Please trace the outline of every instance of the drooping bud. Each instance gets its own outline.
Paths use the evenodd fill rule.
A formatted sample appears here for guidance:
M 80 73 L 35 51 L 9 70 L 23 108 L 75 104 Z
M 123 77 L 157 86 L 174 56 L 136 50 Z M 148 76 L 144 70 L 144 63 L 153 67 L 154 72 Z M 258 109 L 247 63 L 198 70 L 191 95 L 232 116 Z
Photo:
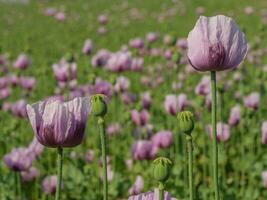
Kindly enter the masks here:
M 106 115 L 107 111 L 107 105 L 105 101 L 105 95 L 101 94 L 95 94 L 97 95 L 93 95 L 91 99 L 92 107 L 92 113 L 96 116 L 104 117 Z
M 187 134 L 191 134 L 191 133 L 194 128 L 194 117 L 192 113 L 193 112 L 188 111 L 185 111 L 178 113 L 178 117 L 177 115 L 179 127 L 180 131 L 181 131 Z
M 159 157 L 153 161 L 154 167 L 153 171 L 154 177 L 156 180 L 162 183 L 166 182 L 170 174 L 170 170 L 172 163 L 168 158 L 163 157 Z

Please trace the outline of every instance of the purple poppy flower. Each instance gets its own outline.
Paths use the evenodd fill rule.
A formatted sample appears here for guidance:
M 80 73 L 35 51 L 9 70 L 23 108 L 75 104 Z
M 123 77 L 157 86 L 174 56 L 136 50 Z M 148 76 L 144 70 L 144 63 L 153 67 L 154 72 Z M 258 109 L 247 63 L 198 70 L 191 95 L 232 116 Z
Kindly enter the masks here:
M 62 11 L 58 11 L 60 12 L 57 12 L 54 16 L 55 19 L 59 21 L 61 21 L 61 22 L 66 20 L 66 14 Z
M 158 147 L 159 148 L 167 148 L 171 146 L 173 142 L 173 133 L 170 131 L 161 131 L 153 135 L 151 139 L 153 144 L 154 145 Z
M 9 81 L 8 77 L 1 77 L 0 80 L 0 89 L 6 88 L 8 86 L 9 82 Z
M 91 53 L 93 49 L 93 44 L 91 40 L 89 39 L 87 39 L 84 44 L 82 52 L 86 55 L 92 54 Z
M 47 8 L 44 13 L 44 15 L 48 16 L 52 16 L 56 14 L 57 10 L 55 8 L 51 7 L 49 8 Z
M 19 174 L 21 174 L 22 181 L 25 182 L 30 182 L 34 180 L 39 177 L 40 173 L 38 169 L 34 167 L 30 167 L 27 171 L 23 171 Z
M 142 177 L 143 176 L 138 175 L 136 178 L 136 179 L 133 185 L 129 190 L 129 195 L 135 195 L 141 193 L 142 189 L 143 191 L 144 185 L 144 181 Z
M 99 16 L 98 17 L 98 22 L 101 24 L 106 24 L 108 21 L 108 16 L 103 14 Z
M 240 106 L 236 106 L 232 108 L 230 114 L 229 120 L 228 121 L 229 125 L 234 126 L 238 125 L 240 121 L 241 117 L 241 110 Z
M 167 113 L 169 113 L 171 115 L 175 115 L 180 111 L 184 110 L 185 108 L 188 104 L 187 96 L 185 94 L 181 94 L 178 96 L 174 95 L 170 94 L 172 95 L 167 95 L 165 98 L 164 107 Z
M 245 106 L 254 110 L 257 110 L 259 107 L 260 101 L 260 97 L 259 93 L 255 92 L 252 93 L 248 95 L 249 96 L 244 97 L 244 102 Z
M 27 117 L 27 113 L 26 108 L 27 103 L 26 100 L 22 99 L 20 100 L 19 100 L 16 102 L 12 104 L 11 109 L 12 112 L 15 116 L 23 118 Z
M 131 64 L 130 69 L 133 71 L 142 71 L 144 67 L 144 59 L 142 58 L 134 58 L 131 60 Z
M 135 142 L 132 147 L 132 155 L 133 159 L 138 160 L 150 160 L 154 158 L 158 152 L 158 148 L 155 146 L 153 146 L 153 143 L 151 141 L 147 140 L 139 140 Z
M 129 105 L 127 104 L 131 104 L 137 101 L 137 97 L 136 94 L 129 92 L 125 92 L 121 94 L 121 98 L 124 104 Z
M 110 124 L 107 128 L 107 134 L 110 136 L 115 135 L 121 132 L 121 127 L 119 123 L 114 123 Z
M 240 31 L 240 30 L 236 23 L 229 17 L 218 15 L 213 17 L 207 17 L 201 16 L 197 22 L 193 30 L 189 33 L 188 38 L 188 57 L 191 64 L 196 70 L 201 71 L 218 71 L 225 70 L 237 67 L 244 59 L 247 52 L 247 44 L 244 33 Z
M 114 86 L 114 91 L 118 93 L 120 93 L 124 92 L 128 90 L 130 86 L 130 80 L 127 78 L 123 76 L 121 76 L 117 78 L 116 81 L 115 85 Z
M 77 98 L 71 101 L 63 103 L 59 101 L 47 101 L 39 102 L 35 104 L 31 105 L 27 105 L 27 111 L 30 122 L 33 129 L 39 142 L 43 145 L 49 147 L 73 147 L 79 145 L 82 141 L 84 137 L 84 133 L 89 112 L 90 112 L 91 107 L 89 98 Z
M 93 150 L 88 150 L 86 153 L 85 157 L 85 161 L 88 163 L 92 163 L 94 159 L 95 154 Z
M 262 141 L 261 139 L 262 143 L 263 144 L 267 144 L 267 121 L 264 121 L 262 124 L 261 130 L 262 136 Z
M 144 47 L 144 41 L 140 38 L 133 38 L 135 39 L 131 39 L 129 42 L 129 45 L 133 48 L 140 49 Z
M 103 94 L 109 98 L 111 98 L 111 97 L 113 94 L 113 88 L 112 84 L 107 81 L 102 80 L 99 78 L 97 78 L 95 82 L 94 89 L 95 94 Z
M 218 122 L 217 125 L 217 140 L 220 142 L 224 142 L 229 140 L 231 135 L 230 132 L 230 128 L 228 124 L 225 124 L 221 122 Z M 212 128 L 210 124 L 208 127 L 209 134 L 211 139 L 212 139 Z
M 61 59 L 59 63 L 57 64 L 53 64 L 52 66 L 54 74 L 57 80 L 57 81 L 62 82 L 66 82 L 77 78 L 77 64 L 75 63 L 70 63 L 65 60 L 66 59 Z
M 38 141 L 36 137 L 34 137 L 34 138 L 30 144 L 29 143 L 28 150 L 32 152 L 35 158 L 40 156 L 44 150 L 44 146 L 38 142 Z
M 131 196 L 127 199 L 129 200 L 158 200 L 159 198 L 159 191 L 160 190 L 156 189 L 152 192 L 150 192 L 142 193 L 137 195 Z M 164 193 L 164 200 L 176 200 L 175 198 L 171 198 L 170 194 L 166 191 Z
M 21 87 L 29 91 L 31 91 L 34 87 L 36 84 L 36 79 L 33 77 L 20 77 L 20 83 Z
M 93 56 L 91 63 L 94 67 L 97 67 L 106 65 L 106 64 L 108 60 L 111 56 L 111 54 L 108 50 L 104 49 L 102 49 L 98 51 L 96 55 Z
M 129 52 L 118 52 L 111 54 L 111 56 L 108 60 L 106 66 L 107 69 L 113 72 L 120 72 L 125 71 L 130 69 L 132 60 L 131 61 L 131 56 Z
M 267 171 L 263 171 L 262 173 L 262 177 L 263 185 L 266 189 L 267 187 Z
M 144 109 L 149 109 L 151 105 L 152 101 L 150 92 L 146 92 L 142 94 L 142 104 Z
M 8 80 L 9 84 L 13 85 L 11 86 L 16 86 L 19 82 L 20 80 L 17 75 L 13 74 L 12 74 L 8 76 Z
M 27 56 L 26 54 L 20 54 L 17 59 L 14 63 L 14 65 L 13 63 L 14 68 L 18 69 L 22 69 L 23 70 L 27 68 L 31 65 L 31 61 Z
M 159 38 L 159 33 L 151 32 L 146 35 L 146 40 L 150 43 L 152 43 L 158 40 Z
M 7 88 L 0 89 L 0 100 L 2 100 L 6 99 L 10 96 L 11 92 L 10 88 L 7 87 Z
M 176 45 L 178 47 L 182 50 L 186 50 L 188 47 L 188 43 L 186 38 L 181 38 L 177 40 Z
M 150 116 L 149 117 L 149 112 L 146 110 L 144 109 L 140 112 L 139 112 L 136 110 L 132 110 L 131 113 L 131 117 L 133 122 L 138 126 L 144 126 L 148 123 Z
M 51 175 L 53 176 L 49 176 L 44 179 L 42 183 L 42 189 L 45 194 L 50 194 L 54 195 L 56 193 L 57 181 L 57 176 L 55 175 Z M 65 188 L 64 187 L 64 185 L 62 181 L 61 189 Z
M 209 94 L 210 94 L 210 89 L 211 91 L 210 84 L 210 77 L 208 76 L 203 76 L 201 80 L 198 84 L 195 89 L 195 92 L 196 94 L 205 96 Z
M 24 171 L 28 170 L 31 166 L 34 158 L 34 156 L 31 151 L 30 151 L 26 148 L 16 148 L 18 149 L 13 149 L 10 153 L 4 156 L 4 161 L 7 166 L 12 170 L 17 171 Z

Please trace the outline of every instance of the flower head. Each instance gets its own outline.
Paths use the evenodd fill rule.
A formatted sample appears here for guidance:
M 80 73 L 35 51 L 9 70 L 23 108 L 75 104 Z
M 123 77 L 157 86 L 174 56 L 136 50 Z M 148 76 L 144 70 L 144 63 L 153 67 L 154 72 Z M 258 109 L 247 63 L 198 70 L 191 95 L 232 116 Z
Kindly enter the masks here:
M 193 30 L 189 33 L 187 41 L 188 41 L 188 57 L 191 64 L 196 70 L 201 71 L 218 71 L 225 70 L 237 67 L 243 60 L 247 52 L 247 44 L 244 33 L 240 30 L 236 23 L 229 17 L 218 15 L 213 17 L 207 17 L 201 16 L 198 20 Z

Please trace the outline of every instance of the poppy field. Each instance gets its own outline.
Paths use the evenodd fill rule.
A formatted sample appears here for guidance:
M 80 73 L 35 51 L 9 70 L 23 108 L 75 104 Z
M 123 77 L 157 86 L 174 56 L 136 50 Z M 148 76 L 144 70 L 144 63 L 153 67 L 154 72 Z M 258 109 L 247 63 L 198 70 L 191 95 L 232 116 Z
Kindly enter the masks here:
M 267 108 L 265 104 L 267 97 L 267 1 L 235 0 L 230 1 L 208 0 L 162 0 L 156 1 L 90 0 L 62 1 L 0 0 L 0 200 L 159 200 L 267 200 Z

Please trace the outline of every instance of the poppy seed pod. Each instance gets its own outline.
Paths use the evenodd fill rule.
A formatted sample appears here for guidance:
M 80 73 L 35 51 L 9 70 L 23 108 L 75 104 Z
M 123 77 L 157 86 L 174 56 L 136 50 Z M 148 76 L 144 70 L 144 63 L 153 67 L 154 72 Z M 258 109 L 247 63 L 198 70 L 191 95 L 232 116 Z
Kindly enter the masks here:
M 178 117 L 178 122 L 180 130 L 181 131 L 187 134 L 191 134 L 191 133 L 194 128 L 194 118 L 193 114 L 189 111 L 185 111 L 178 113 L 177 119 Z
M 92 112 L 95 116 L 99 116 L 104 117 L 106 115 L 107 111 L 107 105 L 105 101 L 105 95 L 101 94 L 97 94 L 93 96 L 92 96 L 91 100 L 92 106 Z
M 166 182 L 169 176 L 170 172 L 170 167 L 172 164 L 171 160 L 170 160 L 167 158 L 163 157 L 159 157 L 153 161 L 154 167 L 153 172 L 154 178 L 158 181 L 163 183 Z

